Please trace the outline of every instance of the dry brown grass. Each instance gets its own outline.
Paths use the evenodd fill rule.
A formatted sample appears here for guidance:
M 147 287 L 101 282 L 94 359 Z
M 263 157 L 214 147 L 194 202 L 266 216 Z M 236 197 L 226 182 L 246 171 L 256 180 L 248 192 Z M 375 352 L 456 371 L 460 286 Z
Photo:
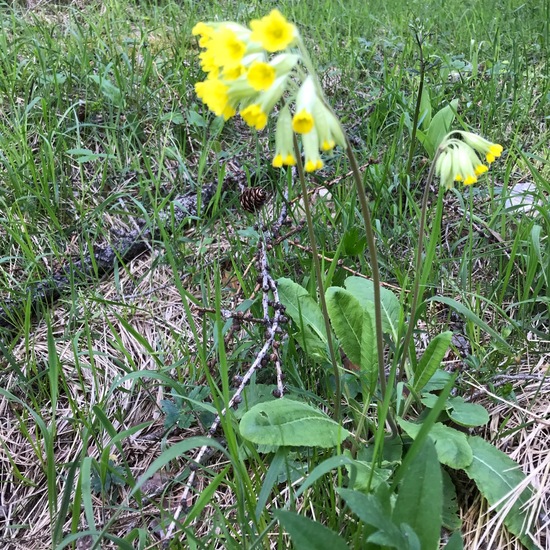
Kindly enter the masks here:
M 550 456 L 548 445 L 550 438 L 550 353 L 543 353 L 520 361 L 515 372 L 511 373 L 509 380 L 513 385 L 515 400 L 503 399 L 478 384 L 472 377 L 470 383 L 476 392 L 475 399 L 486 407 L 490 414 L 490 423 L 481 435 L 519 463 L 526 476 L 525 485 L 509 496 L 502 511 L 495 513 L 478 493 L 466 508 L 462 507 L 463 530 L 465 541 L 465 548 L 473 550 L 482 549 L 509 549 L 520 550 L 524 546 L 514 537 L 510 536 L 503 526 L 503 514 L 529 484 L 534 489 L 526 512 L 529 523 L 537 526 L 530 534 L 539 548 L 546 550 L 550 549 Z
M 136 478 L 143 473 L 160 452 L 160 445 L 164 432 L 160 401 L 166 397 L 164 386 L 154 381 L 135 381 L 117 382 L 124 375 L 135 370 L 156 371 L 181 359 L 184 352 L 191 364 L 195 347 L 179 293 L 174 284 L 172 270 L 163 265 L 152 268 L 153 255 L 149 254 L 131 262 L 126 273 L 122 274 L 117 287 L 110 277 L 92 293 L 81 291 L 77 312 L 62 306 L 56 308 L 52 321 L 52 331 L 62 369 L 59 402 L 53 419 L 50 402 L 45 400 L 39 413 L 47 425 L 56 424 L 55 455 L 57 467 L 82 460 L 83 440 L 83 416 L 91 421 L 95 416 L 92 408 L 100 407 L 118 433 L 144 422 L 152 423 L 123 441 L 124 458 Z M 22 405 L 2 397 L 0 401 L 0 439 L 3 443 L 0 453 L 0 512 L 0 540 L 5 545 L 20 541 L 24 548 L 40 550 L 51 546 L 51 524 L 48 508 L 46 466 L 37 456 L 44 457 L 43 451 L 36 448 L 37 434 Z M 48 360 L 47 327 L 45 321 L 39 321 L 30 335 L 15 345 L 12 353 L 29 379 L 33 374 L 25 366 L 38 365 L 47 370 Z M 24 389 L 14 373 L 3 376 L 2 387 L 26 403 L 31 392 L 37 397 L 42 394 L 36 387 Z M 99 497 L 94 501 L 97 525 L 103 525 L 115 510 L 117 502 L 106 506 Z M 104 435 L 102 441 L 91 439 L 86 455 L 97 459 L 110 439 L 108 434 L 99 430 Z M 137 514 L 121 513 L 116 530 L 124 534 L 131 526 L 129 518 Z M 155 357 L 128 328 L 128 324 L 159 353 Z M 185 361 L 179 368 L 165 374 L 185 379 L 186 365 Z M 65 477 L 59 475 L 57 483 L 60 496 L 64 489 Z M 116 499 L 120 504 L 125 496 L 123 491 Z M 139 522 L 144 509 L 134 520 Z M 90 341 L 85 334 L 94 335 Z M 14 525 L 26 526 L 18 530 Z M 202 323 L 197 317 L 197 327 Z
M 122 273 L 117 286 L 110 277 L 93 292 L 80 292 L 78 313 L 62 305 L 56 307 L 52 322 L 52 330 L 62 368 L 63 388 L 55 414 L 56 431 L 55 452 L 57 465 L 66 464 L 82 458 L 82 427 L 75 412 L 76 403 L 80 414 L 93 418 L 93 408 L 99 405 L 118 432 L 148 421 L 153 423 L 123 441 L 124 458 L 137 478 L 160 453 L 163 430 L 160 402 L 165 396 L 163 386 L 152 381 L 116 383 L 123 375 L 136 369 L 155 371 L 182 358 L 182 349 L 186 350 L 188 362 L 193 362 L 193 338 L 171 270 L 163 264 L 154 266 L 155 254 L 149 253 L 131 262 L 126 273 Z M 490 424 L 482 435 L 520 463 L 534 491 L 528 510 L 529 517 L 538 518 L 538 530 L 532 534 L 541 549 L 550 550 L 550 496 L 549 492 L 550 460 L 547 442 L 550 436 L 549 365 L 550 354 L 546 353 L 520 361 L 510 378 L 514 388 L 515 401 L 501 398 L 470 378 L 474 399 L 487 407 L 491 416 Z M 0 401 L 0 438 L 3 443 L 0 453 L 1 505 L 0 539 L 6 547 L 40 550 L 50 546 L 52 528 L 48 507 L 45 467 L 36 457 L 44 454 L 36 448 L 37 434 L 26 432 L 33 423 L 26 419 L 23 407 L 2 397 Z M 502 514 L 491 512 L 479 494 L 474 494 L 462 509 L 465 547 L 469 549 L 521 549 L 521 544 L 507 533 L 502 524 Z M 158 503 L 149 505 L 142 510 L 116 511 L 127 495 L 124 488 L 108 506 L 97 496 L 94 503 L 97 525 L 103 525 L 114 513 L 119 514 L 110 531 L 123 535 L 136 525 L 148 524 L 159 511 Z M 16 344 L 12 352 L 21 365 L 48 365 L 47 325 L 40 320 L 29 337 Z M 24 401 L 27 396 L 13 372 L 3 377 L 3 387 Z M 229 507 L 235 495 L 223 487 L 215 497 L 215 505 L 205 511 Z M 98 458 L 109 437 L 105 432 L 103 441 L 91 442 L 86 455 Z M 120 319 L 124 320 L 159 353 L 154 357 Z M 178 489 L 164 496 L 161 507 L 170 508 L 177 502 Z M 52 420 L 50 403 L 45 401 L 39 414 L 48 425 Z M 85 323 L 94 336 L 91 342 L 77 336 L 84 331 Z M 185 380 L 185 364 L 171 375 Z M 198 433 L 193 429 L 188 433 L 172 436 L 172 441 Z M 64 488 L 64 478 L 60 475 L 57 482 L 60 496 Z M 197 529 L 207 529 L 208 519 L 204 516 Z M 25 525 L 26 529 L 13 529 L 12 525 Z M 200 326 L 203 320 L 196 318 L 196 327 Z M 33 388 L 37 397 L 41 393 Z

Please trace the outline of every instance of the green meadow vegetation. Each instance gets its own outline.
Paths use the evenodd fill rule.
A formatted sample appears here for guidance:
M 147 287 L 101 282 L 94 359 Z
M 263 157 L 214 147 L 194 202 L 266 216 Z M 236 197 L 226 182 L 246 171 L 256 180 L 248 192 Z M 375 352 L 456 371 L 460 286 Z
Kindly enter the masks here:
M 115 548 L 266 549 L 550 549 L 549 440 L 550 278 L 550 1 L 465 2 L 376 0 L 180 1 L 30 2 L 0 3 L 0 547 L 11 549 Z M 241 117 L 217 118 L 197 96 L 195 85 L 206 78 L 201 68 L 199 38 L 191 33 L 198 22 L 234 21 L 246 26 L 276 8 L 298 29 L 311 66 L 329 104 L 343 128 L 347 145 L 322 155 L 324 165 L 304 174 L 301 166 L 274 168 L 275 128 L 283 110 L 275 107 L 264 130 L 252 130 Z M 473 132 L 504 149 L 474 185 L 441 186 L 437 161 L 449 131 Z

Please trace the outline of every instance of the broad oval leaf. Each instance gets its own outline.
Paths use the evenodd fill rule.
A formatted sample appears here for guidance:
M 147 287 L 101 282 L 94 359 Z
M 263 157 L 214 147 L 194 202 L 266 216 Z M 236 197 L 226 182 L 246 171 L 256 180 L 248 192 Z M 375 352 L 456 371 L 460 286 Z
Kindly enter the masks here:
M 470 465 L 472 461 L 473 455 L 469 444 L 466 435 L 459 431 L 439 423 L 435 423 L 429 432 L 429 437 L 434 443 L 438 458 L 441 463 L 455 469 L 463 469 Z M 411 438 L 415 439 L 422 426 L 402 419 L 398 419 L 398 423 L 402 428 Z
M 455 422 L 460 425 L 470 427 L 475 427 L 484 425 L 488 423 L 490 418 L 488 412 L 482 405 L 474 403 L 466 403 L 462 397 L 458 396 L 448 399 L 446 407 L 449 417 Z
M 363 316 L 363 309 L 357 299 L 349 292 L 343 288 L 335 287 L 330 287 L 325 293 L 328 313 L 332 324 L 333 329 L 338 339 L 340 344 L 350 361 L 356 365 L 359 365 L 361 360 L 361 339 Z
M 486 409 L 482 405 L 465 402 L 463 398 L 459 396 L 450 398 L 445 402 L 445 409 L 450 419 L 460 425 L 468 427 L 473 427 L 485 425 L 489 420 L 489 415 Z M 431 393 L 423 393 L 421 401 L 427 408 L 433 408 L 437 402 L 438 396 Z
M 258 404 L 244 414 L 240 422 L 240 434 L 246 439 L 256 444 L 276 446 L 301 446 L 331 448 L 336 446 L 352 434 L 321 411 L 305 403 L 285 398 Z
M 468 477 L 474 481 L 482 494 L 487 500 L 490 506 L 495 506 L 498 511 L 502 510 L 505 514 L 504 523 L 510 532 L 518 537 L 525 547 L 531 550 L 538 548 L 527 534 L 532 526 L 530 523 L 537 514 L 532 514 L 532 507 L 528 506 L 532 495 L 532 487 L 526 483 L 526 477 L 519 465 L 498 449 L 479 436 L 469 436 L 468 441 L 473 453 L 472 463 L 465 470 Z
M 382 315 L 382 329 L 384 333 L 389 334 L 394 338 L 397 334 L 397 330 L 401 312 L 401 305 L 398 299 L 393 292 L 381 286 L 380 290 Z M 374 286 L 371 280 L 353 276 L 347 278 L 344 283 L 346 288 L 360 303 L 365 308 L 367 308 L 373 320 L 375 319 L 374 304 Z

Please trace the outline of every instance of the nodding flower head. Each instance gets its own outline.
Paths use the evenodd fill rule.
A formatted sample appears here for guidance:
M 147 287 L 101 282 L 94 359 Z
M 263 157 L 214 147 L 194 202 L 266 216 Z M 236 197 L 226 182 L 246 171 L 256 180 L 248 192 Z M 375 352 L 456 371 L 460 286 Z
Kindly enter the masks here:
M 478 154 L 484 155 L 488 165 L 501 155 L 503 149 L 501 145 L 492 143 L 478 135 L 470 132 L 454 131 L 446 136 L 439 147 L 440 152 L 435 165 L 436 174 L 440 177 L 441 185 L 448 189 L 452 188 L 455 181 L 468 185 L 477 183 L 479 176 L 488 171 L 489 167 L 483 163 Z
M 199 39 L 201 67 L 207 75 L 205 80 L 194 85 L 197 95 L 213 113 L 227 120 L 238 113 L 249 126 L 259 131 L 265 128 L 277 103 L 283 101 L 283 106 L 278 110 L 275 141 L 276 151 L 272 163 L 276 168 L 296 164 L 293 133 L 301 134 L 305 169 L 311 171 L 320 169 L 324 165 L 319 152 L 329 152 L 337 145 L 345 147 L 346 141 L 339 122 L 327 104 L 312 68 L 296 27 L 285 19 L 278 10 L 272 10 L 267 16 L 250 22 L 250 29 L 234 22 L 201 22 L 196 24 L 192 31 Z M 298 63 L 302 65 L 300 69 L 294 70 Z M 294 103 L 292 116 L 290 107 Z

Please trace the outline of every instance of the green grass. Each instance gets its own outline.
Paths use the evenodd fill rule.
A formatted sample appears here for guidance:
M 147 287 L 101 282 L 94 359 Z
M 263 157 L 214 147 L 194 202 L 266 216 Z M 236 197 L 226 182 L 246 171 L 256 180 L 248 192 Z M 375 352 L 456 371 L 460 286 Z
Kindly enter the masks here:
M 175 195 L 224 179 L 236 163 L 250 183 L 268 188 L 274 201 L 259 214 L 261 223 L 272 224 L 283 203 L 282 191 L 288 187 L 294 224 L 304 216 L 297 206 L 298 189 L 270 165 L 274 137 L 267 130 L 256 135 L 240 122 L 223 124 L 209 113 L 194 94 L 193 84 L 202 78 L 191 30 L 196 21 L 233 20 L 244 23 L 271 10 L 271 2 L 137 2 L 108 0 L 102 4 L 0 4 L 0 303 L 11 298 L 21 304 L 14 314 L 15 332 L 0 332 L 0 411 L 0 485 L 4 485 L 0 542 L 19 541 L 29 548 L 61 548 L 90 532 L 97 547 L 149 548 L 169 523 L 191 470 L 183 455 L 172 458 L 165 454 L 179 441 L 206 434 L 213 413 L 229 401 L 234 376 L 244 371 L 263 344 L 264 327 L 244 323 L 238 337 L 221 345 L 229 325 L 216 314 L 198 314 L 195 307 L 251 310 L 255 318 L 262 315 L 256 282 L 257 218 L 239 208 L 238 189 L 227 188 L 212 204 L 208 214 L 179 227 L 161 215 Z M 505 153 L 479 185 L 446 194 L 443 206 L 443 224 L 433 263 L 427 267 L 426 299 L 440 296 L 459 301 L 472 315 L 457 314 L 428 300 L 421 306 L 420 328 L 432 336 L 448 328 L 464 333 L 471 346 L 467 358 L 459 360 L 458 394 L 470 395 L 469 377 L 501 397 L 517 399 L 523 387 L 495 383 L 495 375 L 543 376 L 548 363 L 550 234 L 549 197 L 550 2 L 420 2 L 341 0 L 279 2 L 279 9 L 298 25 L 317 66 L 328 98 L 353 140 L 360 165 L 367 165 L 364 182 L 371 201 L 382 279 L 395 290 L 406 309 L 410 302 L 421 196 L 430 162 L 420 144 L 415 143 L 411 173 L 406 172 L 419 76 L 418 50 L 410 26 L 423 29 L 426 81 L 434 111 L 459 98 L 457 127 L 469 128 L 504 146 Z M 276 458 L 239 437 L 238 420 L 249 400 L 255 403 L 276 379 L 268 367 L 255 376 L 239 411 L 225 418 L 216 436 L 226 440 L 226 454 L 216 453 L 198 475 L 198 506 L 180 526 L 181 548 L 285 548 L 289 539 L 279 532 L 269 507 L 255 511 L 260 494 L 273 509 L 290 501 L 360 549 L 366 527 L 343 513 L 335 479 L 323 477 L 294 503 L 291 484 L 334 454 L 334 450 L 293 450 L 278 478 L 269 485 L 270 461 Z M 331 197 L 316 202 L 314 223 L 327 286 L 342 284 L 351 271 L 372 275 L 362 236 L 360 210 L 344 156 L 337 152 L 310 184 L 330 187 Z M 127 265 L 119 261 L 113 273 L 75 281 L 55 304 L 43 306 L 37 318 L 32 314 L 28 290 L 96 245 L 108 242 L 138 219 L 158 230 L 150 251 Z M 332 370 L 310 360 L 297 343 L 292 325 L 280 353 L 290 393 L 331 412 L 334 405 Z M 290 277 L 316 295 L 311 253 L 287 241 L 274 247 L 268 258 L 273 278 Z M 156 500 L 129 498 L 130 490 L 155 460 L 168 489 Z M 518 183 L 530 183 L 534 209 L 526 213 L 506 203 Z M 352 432 L 363 404 L 347 395 L 343 409 L 346 428 Z M 529 425 L 509 425 L 506 411 L 490 436 L 515 430 L 520 440 Z M 203 405 L 183 400 L 201 389 Z M 292 237 L 308 248 L 306 228 Z M 476 319 L 486 322 L 502 340 L 489 335 Z M 527 407 L 539 414 L 537 392 Z

